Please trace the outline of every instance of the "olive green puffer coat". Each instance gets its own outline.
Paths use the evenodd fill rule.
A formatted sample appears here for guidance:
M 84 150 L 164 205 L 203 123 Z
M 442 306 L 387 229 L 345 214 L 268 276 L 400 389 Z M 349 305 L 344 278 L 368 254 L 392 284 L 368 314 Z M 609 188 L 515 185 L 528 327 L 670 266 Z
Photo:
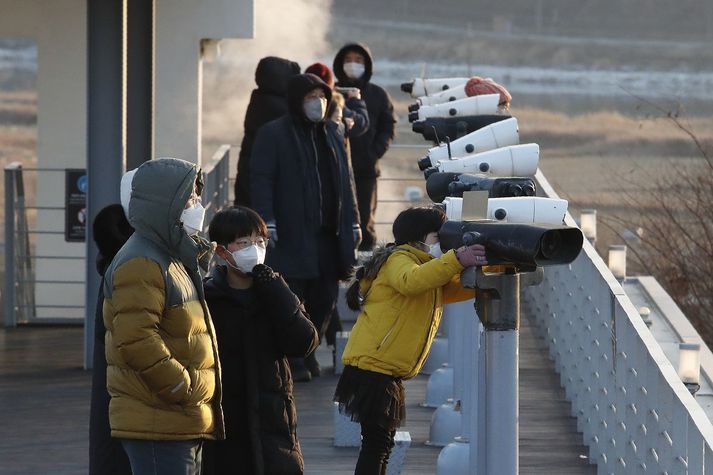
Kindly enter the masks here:
M 109 414 L 113 437 L 157 440 L 224 439 L 218 350 L 213 326 L 205 300 L 198 265 L 199 247 L 183 228 L 180 216 L 191 194 L 198 171 L 195 165 L 178 159 L 158 159 L 144 163 L 134 175 L 128 219 L 136 231 L 115 257 L 105 275 L 103 315 L 106 328 L 107 387 L 111 398 Z

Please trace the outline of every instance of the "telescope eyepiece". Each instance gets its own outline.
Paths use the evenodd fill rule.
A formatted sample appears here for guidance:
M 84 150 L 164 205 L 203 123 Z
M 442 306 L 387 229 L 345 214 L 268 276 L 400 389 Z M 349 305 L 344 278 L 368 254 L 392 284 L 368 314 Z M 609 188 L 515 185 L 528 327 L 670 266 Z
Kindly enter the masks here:
M 411 112 L 415 112 L 419 110 L 421 104 L 415 103 L 408 106 L 408 111 Z
M 429 157 L 424 157 L 418 161 L 418 166 L 420 171 L 424 171 L 431 167 L 432 166 L 431 161 Z
M 409 82 L 405 83 L 402 83 L 400 87 L 401 91 L 406 93 L 411 94 L 413 90 L 413 82 Z
M 509 196 L 515 197 L 519 197 L 524 196 L 524 191 L 520 185 L 516 184 L 511 184 L 508 186 Z

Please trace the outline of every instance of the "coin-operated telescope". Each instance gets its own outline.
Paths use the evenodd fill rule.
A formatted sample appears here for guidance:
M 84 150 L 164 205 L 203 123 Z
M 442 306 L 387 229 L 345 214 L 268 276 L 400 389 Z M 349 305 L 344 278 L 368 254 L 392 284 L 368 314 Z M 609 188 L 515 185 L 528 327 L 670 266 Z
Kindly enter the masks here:
M 486 247 L 486 258 L 489 265 L 509 264 L 520 269 L 530 269 L 540 266 L 547 266 L 571 263 L 576 259 L 582 249 L 583 235 L 578 228 L 557 225 L 533 223 L 505 223 L 492 220 L 482 220 L 478 221 L 446 221 L 439 232 L 441 248 L 444 252 L 464 245 L 481 244 Z
M 439 161 L 437 167 L 427 169 L 424 173 L 426 178 L 437 172 L 476 173 L 482 173 L 490 175 L 503 177 L 512 176 L 520 177 L 533 176 L 537 171 L 539 159 L 539 145 L 533 143 L 505 147 L 464 157 L 459 159 Z
M 489 198 L 512 197 L 521 197 L 536 196 L 536 185 L 533 179 L 528 177 L 494 177 L 482 174 L 463 174 L 448 172 L 444 173 L 434 173 L 427 178 L 426 190 L 430 199 L 435 202 L 441 202 L 447 197 L 462 197 L 465 191 L 489 191 Z
M 510 119 L 511 115 L 491 114 L 485 115 L 476 115 L 460 117 L 432 117 L 422 121 L 413 122 L 412 130 L 417 133 L 422 134 L 425 140 L 432 141 L 437 144 L 446 138 L 453 139 L 459 138 L 494 123 Z
M 519 132 L 517 119 L 512 117 L 485 126 L 458 139 L 444 143 L 429 150 L 426 156 L 418 162 L 420 171 L 436 166 L 438 161 L 462 157 L 503 147 L 519 144 Z
M 416 110 L 409 112 L 408 118 L 410 122 L 421 121 L 431 117 L 458 117 L 474 115 L 492 114 L 496 114 L 499 108 L 500 94 L 487 94 L 485 95 L 474 96 L 446 103 L 429 106 L 421 106 Z
M 460 85 L 464 85 L 471 79 L 468 77 L 456 77 L 454 78 L 443 78 L 433 79 L 413 78 L 410 82 L 402 83 L 400 87 L 402 91 L 407 93 L 416 98 L 420 96 L 425 96 L 450 89 Z

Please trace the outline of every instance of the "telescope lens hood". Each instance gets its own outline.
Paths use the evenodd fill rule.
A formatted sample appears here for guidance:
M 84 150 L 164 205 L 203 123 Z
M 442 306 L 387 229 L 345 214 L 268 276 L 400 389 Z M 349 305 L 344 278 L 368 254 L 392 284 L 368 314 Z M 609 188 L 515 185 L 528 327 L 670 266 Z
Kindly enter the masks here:
M 405 83 L 402 83 L 400 87 L 401 91 L 406 93 L 411 94 L 413 90 L 413 82 L 409 82 Z

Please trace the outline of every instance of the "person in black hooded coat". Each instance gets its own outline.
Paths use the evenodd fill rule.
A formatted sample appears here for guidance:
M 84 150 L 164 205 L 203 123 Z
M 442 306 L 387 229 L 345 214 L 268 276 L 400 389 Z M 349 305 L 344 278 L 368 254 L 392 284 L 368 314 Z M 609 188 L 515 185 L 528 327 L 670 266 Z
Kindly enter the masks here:
M 337 87 L 358 87 L 361 91 L 361 97 L 366 103 L 369 115 L 369 127 L 366 133 L 350 139 L 352 162 L 363 238 L 359 250 L 371 251 L 376 243 L 375 216 L 377 201 L 377 179 L 380 175 L 379 159 L 386 153 L 394 136 L 395 120 L 392 102 L 387 92 L 381 87 L 370 82 L 373 70 L 373 57 L 366 44 L 350 43 L 341 48 L 335 57 L 333 64 L 333 72 L 337 79 Z M 345 71 L 345 62 L 353 63 L 352 54 L 355 53 L 361 57 L 361 66 L 359 71 Z
M 134 231 L 126 217 L 121 204 L 112 204 L 99 211 L 93 223 L 93 236 L 99 251 L 96 263 L 97 271 L 102 277 L 102 282 L 99 288 L 98 302 L 95 315 L 93 365 L 91 388 L 89 438 L 89 475 L 124 475 L 131 474 L 130 464 L 119 440 L 112 438 L 109 420 L 109 405 L 110 397 L 106 386 L 107 364 L 105 354 L 105 328 L 103 318 L 103 278 L 106 270 L 114 257 Z
M 267 255 L 267 264 L 283 275 L 293 291 L 303 300 L 312 321 L 322 337 L 337 301 L 339 280 L 349 278 L 356 260 L 355 250 L 361 238 L 352 173 L 343 138 L 337 131 L 337 124 L 330 120 L 324 120 L 331 93 L 330 87 L 314 74 L 302 74 L 291 79 L 288 86 L 289 113 L 282 117 L 263 126 L 257 134 L 251 157 L 251 200 L 254 208 L 267 222 L 270 238 L 271 251 Z M 321 94 L 322 117 L 307 118 L 306 107 Z M 312 377 L 319 375 L 319 368 L 314 358 L 310 356 L 305 360 Z
M 300 446 L 297 436 L 297 412 L 292 392 L 293 384 L 287 356 L 302 357 L 314 350 L 318 342 L 317 333 L 299 301 L 281 277 L 263 264 L 257 256 L 264 251 L 267 232 L 264 221 L 250 208 L 236 207 L 220 211 L 212 220 L 209 229 L 210 240 L 217 243 L 216 253 L 229 265 L 217 265 L 204 284 L 206 299 L 215 326 L 222 372 L 223 406 L 227 439 L 206 444 L 203 465 L 203 475 L 239 473 L 254 475 L 301 475 L 304 469 Z M 246 257 L 234 255 L 247 253 Z
M 269 56 L 261 59 L 258 64 L 255 73 L 255 81 L 258 87 L 252 91 L 251 97 L 247 109 L 244 122 L 244 134 L 238 160 L 238 171 L 235 186 L 235 205 L 250 206 L 250 157 L 254 140 L 258 129 L 266 123 L 282 116 L 287 112 L 287 86 L 289 79 L 300 73 L 300 67 L 298 63 L 278 57 Z

